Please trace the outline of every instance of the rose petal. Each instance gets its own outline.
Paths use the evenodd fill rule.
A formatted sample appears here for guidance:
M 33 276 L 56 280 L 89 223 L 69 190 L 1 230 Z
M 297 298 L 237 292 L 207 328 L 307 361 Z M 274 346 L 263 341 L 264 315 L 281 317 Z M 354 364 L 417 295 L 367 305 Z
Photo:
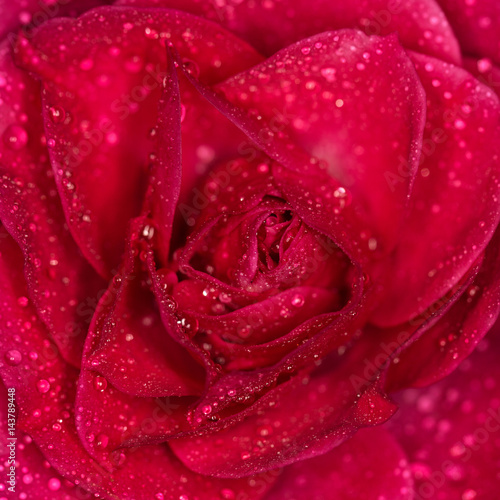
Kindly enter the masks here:
M 111 285 L 101 301 L 90 329 L 84 355 L 84 364 L 86 368 L 96 371 L 103 375 L 122 391 L 132 395 L 157 397 L 194 395 L 199 394 L 203 386 L 203 371 L 186 350 L 173 340 L 165 329 L 155 303 L 155 298 L 148 284 L 148 276 L 140 258 L 142 249 L 140 243 L 145 223 L 143 219 L 137 219 L 131 232 L 131 242 L 119 281 L 120 286 Z
M 463 63 L 463 67 L 469 71 L 477 80 L 493 89 L 500 98 L 500 68 L 487 58 L 478 59 L 474 58 L 464 58 Z
M 25 0 L 22 2 L 12 2 L 8 0 L 0 0 L 0 10 L 2 13 L 2 25 L 0 31 L 0 39 L 6 36 L 9 43 L 13 46 L 16 44 L 20 31 L 26 36 L 31 36 L 35 28 L 53 18 L 57 17 L 66 16 L 75 17 L 92 8 L 102 5 L 112 3 L 112 0 L 61 0 L 54 2 L 40 2 L 40 0 Z
M 413 54 L 412 58 L 427 92 L 428 112 L 422 160 L 412 196 L 411 210 L 397 252 L 391 265 L 386 295 L 375 311 L 374 322 L 384 326 L 402 323 L 422 312 L 447 292 L 465 273 L 482 252 L 492 236 L 500 217 L 498 198 L 500 194 L 500 163 L 498 157 L 498 123 L 500 106 L 497 98 L 489 88 L 480 84 L 468 73 L 462 69 L 419 54 Z
M 437 384 L 425 389 L 410 389 L 399 394 L 397 400 L 401 407 L 396 416 L 387 425 L 408 455 L 414 480 L 414 498 L 459 499 L 471 500 L 477 498 L 494 499 L 498 492 L 498 463 L 500 459 L 499 435 L 500 425 L 500 399 L 498 359 L 499 348 L 498 325 L 496 331 L 491 333 L 471 357 L 449 376 Z
M 394 410 L 393 405 L 380 394 L 375 384 L 358 395 L 348 379 L 348 373 L 357 368 L 350 367 L 345 371 L 338 370 L 310 377 L 296 377 L 260 398 L 255 409 L 243 419 L 228 428 L 197 437 L 174 439 L 170 444 L 177 456 L 193 471 L 218 477 L 243 477 L 249 474 L 266 471 L 325 453 L 341 443 L 359 427 L 381 423 L 391 416 Z
M 32 299 L 40 316 L 50 330 L 63 356 L 75 366 L 79 366 L 86 332 L 97 301 L 99 292 L 105 285 L 81 255 L 66 226 L 63 211 L 57 196 L 44 142 L 43 124 L 37 115 L 41 110 L 38 84 L 13 64 L 9 49 L 5 42 L 0 49 L 0 70 L 6 74 L 5 85 L 0 85 L 0 98 L 3 102 L 0 113 L 0 132 L 2 139 L 0 143 L 0 219 L 22 249 L 25 259 L 25 276 L 28 283 L 28 293 L 24 300 Z
M 194 60 L 204 81 L 210 83 L 218 81 L 247 67 L 259 59 L 252 49 L 215 25 L 180 12 L 103 7 L 87 13 L 76 21 L 66 20 L 44 24 L 29 42 L 20 43 L 19 56 L 24 66 L 38 75 L 44 84 L 44 118 L 53 169 L 71 231 L 83 252 L 101 274 L 106 275 L 119 263 L 128 220 L 139 213 L 143 197 L 150 154 L 154 148 L 149 134 L 156 124 L 156 110 L 165 69 L 166 51 L 158 33 L 170 33 L 170 38 L 184 58 Z M 215 44 L 210 48 L 203 42 L 209 37 Z M 124 176 L 123 165 L 128 165 Z M 37 56 L 42 51 L 44 58 Z
M 349 499 L 366 500 L 383 499 L 412 500 L 411 491 L 412 482 L 404 452 L 391 435 L 382 428 L 361 429 L 352 438 L 326 454 L 307 460 L 297 462 L 287 467 L 264 499 L 269 500 L 325 500 L 333 498 L 340 500 Z
M 476 1 L 464 0 L 437 0 L 441 6 L 447 17 L 459 42 L 464 54 L 470 56 L 474 56 L 479 58 L 488 57 L 500 65 L 500 38 L 498 30 L 498 25 L 500 21 L 500 6 L 496 0 L 480 0 Z
M 111 472 L 90 457 L 83 447 L 77 435 L 72 414 L 76 371 L 65 364 L 50 341 L 43 325 L 37 321 L 34 309 L 20 306 L 15 298 L 23 292 L 24 284 L 22 277 L 22 255 L 10 237 L 4 233 L 4 237 L 0 238 L 0 288 L 2 301 L 2 314 L 7 313 L 9 319 L 16 318 L 14 324 L 1 320 L 0 350 L 2 357 L 0 372 L 6 387 L 15 387 L 18 410 L 17 429 L 29 433 L 45 457 L 62 476 L 78 484 L 77 495 L 80 499 L 87 491 L 108 498 L 119 498 L 125 500 L 159 498 L 177 500 L 184 495 L 206 495 L 211 499 L 225 493 L 260 499 L 275 480 L 274 475 L 236 480 L 219 480 L 194 474 L 177 460 L 166 446 L 148 446 L 132 449 L 127 455 L 117 452 L 114 456 L 116 469 Z M 25 322 L 29 320 L 31 324 L 28 329 Z M 16 334 L 22 334 L 22 343 Z M 154 419 L 154 412 L 149 418 Z
M 368 37 L 359 32 L 345 30 L 323 34 L 302 41 L 280 52 L 261 65 L 221 84 L 219 88 L 234 106 L 260 114 L 260 128 L 270 125 L 273 148 L 284 131 L 289 134 L 291 142 L 315 157 L 312 165 L 296 156 L 293 165 L 274 158 L 295 173 L 274 169 L 274 175 L 287 200 L 296 208 L 303 219 L 315 228 L 320 224 L 341 247 L 362 245 L 364 255 L 369 254 L 376 246 L 384 252 L 390 252 L 398 235 L 412 181 L 412 171 L 416 170 L 424 121 L 424 95 L 412 64 L 395 38 Z M 354 229 L 342 237 L 337 223 L 343 216 L 318 219 L 319 206 L 326 204 L 339 213 L 352 202 L 348 219 Z M 400 162 L 409 165 L 409 174 L 396 187 L 388 183 L 388 175 L 397 176 Z M 286 122 L 274 127 L 276 109 L 286 115 Z M 325 170 L 339 183 L 322 190 L 320 186 L 329 180 Z M 386 128 L 377 125 L 381 123 L 391 123 L 390 138 Z M 306 183 L 307 187 L 296 186 L 298 182 Z
M 500 262 L 498 258 L 500 251 L 500 232 L 498 231 L 487 249 L 485 259 L 474 281 L 464 290 L 462 295 L 449 311 L 428 331 L 421 336 L 407 349 L 400 354 L 398 363 L 390 367 L 388 377 L 388 386 L 393 390 L 412 386 L 417 387 L 427 385 L 443 378 L 457 367 L 475 348 L 494 323 L 500 313 Z M 420 362 L 425 357 L 426 363 Z
M 19 498 L 36 498 L 40 500 L 67 500 L 78 498 L 79 488 L 62 477 L 46 460 L 31 438 L 25 433 L 15 429 L 15 422 L 12 426 L 12 414 L 7 414 L 7 404 L 3 405 L 4 401 L 10 403 L 11 392 L 7 392 L 7 389 L 0 380 L 0 400 L 2 404 L 0 411 L 0 438 L 2 442 L 2 461 L 4 476 L 2 482 L 3 492 L 10 491 L 13 486 Z M 15 465 L 16 482 L 11 484 L 7 475 Z M 10 461 L 13 454 L 16 459 L 14 463 Z M 15 453 L 11 453 L 13 443 L 15 447 Z M 15 407 L 16 399 L 14 394 L 13 401 Z
M 154 6 L 178 9 L 202 16 L 219 23 L 249 42 L 264 54 L 269 55 L 301 39 L 324 31 L 346 28 L 355 28 L 363 31 L 368 35 L 386 35 L 396 31 L 404 46 L 456 63 L 460 63 L 460 50 L 453 32 L 444 14 L 434 0 L 407 0 L 403 2 L 387 0 L 360 0 L 356 2 L 334 2 L 323 0 L 312 3 L 305 0 L 295 0 L 284 3 L 267 1 L 247 2 L 201 2 L 194 0 L 118 0 L 117 5 L 130 5 L 141 7 Z

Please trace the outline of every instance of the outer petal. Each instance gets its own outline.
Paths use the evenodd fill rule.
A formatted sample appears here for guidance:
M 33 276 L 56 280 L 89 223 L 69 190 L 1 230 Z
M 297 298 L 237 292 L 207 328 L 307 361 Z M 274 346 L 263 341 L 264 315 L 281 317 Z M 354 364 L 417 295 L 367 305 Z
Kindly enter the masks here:
M 401 392 L 397 398 L 401 408 L 387 427 L 396 437 L 407 454 L 415 481 L 414 498 L 432 498 L 437 500 L 460 499 L 495 499 L 498 495 L 498 464 L 500 460 L 500 397 L 498 356 L 499 352 L 498 327 L 479 347 L 477 351 L 452 374 L 437 384 L 425 389 L 412 389 Z
M 217 26 L 187 14 L 163 10 L 138 10 L 123 8 L 100 8 L 88 13 L 77 20 L 61 20 L 44 24 L 30 41 L 20 44 L 20 58 L 24 66 L 37 74 L 44 84 L 44 118 L 52 165 L 71 231 L 84 253 L 103 276 L 117 266 L 122 252 L 128 219 L 139 213 L 143 198 L 150 154 L 154 148 L 149 134 L 156 124 L 156 113 L 161 83 L 165 74 L 165 48 L 160 38 L 169 37 L 183 57 L 195 61 L 205 82 L 212 83 L 244 69 L 259 59 L 254 51 Z M 214 40 L 210 47 L 204 43 L 207 39 Z
M 412 479 L 404 452 L 391 435 L 382 428 L 362 429 L 350 439 L 330 452 L 315 458 L 298 462 L 287 467 L 264 500 L 267 500 L 345 500 L 372 500 L 385 498 L 392 500 L 412 500 Z
M 18 498 L 36 498 L 40 500 L 80 500 L 82 491 L 77 487 L 63 478 L 46 460 L 31 438 L 23 432 L 14 430 L 16 426 L 10 421 L 13 415 L 6 412 L 10 394 L 0 380 L 0 399 L 1 403 L 0 414 L 0 437 L 1 441 L 0 452 L 2 459 L 1 465 L 3 477 L 0 483 L 0 492 L 7 494 L 13 498 L 18 495 Z M 10 484 L 8 475 L 13 465 L 16 469 L 16 477 L 15 486 Z M 14 464 L 10 462 L 12 443 L 14 443 L 16 460 Z M 9 488 L 15 487 L 15 495 L 11 495 Z M 13 401 L 16 406 L 15 395 Z M 8 432 L 12 428 L 12 433 Z
M 22 275 L 22 256 L 15 244 L 8 236 L 0 239 L 1 248 L 0 269 L 1 280 L 2 314 L 8 313 L 8 319 L 0 318 L 0 350 L 3 354 L 0 363 L 0 373 L 6 386 L 16 388 L 16 399 L 19 411 L 17 425 L 19 430 L 29 433 L 45 457 L 60 474 L 78 486 L 78 497 L 84 496 L 87 491 L 111 500 L 143 500 L 162 497 L 166 500 L 179 500 L 183 495 L 213 498 L 225 494 L 260 499 L 275 480 L 274 475 L 232 481 L 227 479 L 223 481 L 194 474 L 177 460 L 166 446 L 149 446 L 133 449 L 126 455 L 119 452 L 113 455 L 115 468 L 112 472 L 90 457 L 80 442 L 75 428 L 73 411 L 76 371 L 68 366 L 54 350 L 43 325 L 37 319 L 33 308 L 22 308 L 15 300 L 19 293 L 25 293 Z
M 0 219 L 21 248 L 25 259 L 25 276 L 28 283 L 28 295 L 22 300 L 28 303 L 28 296 L 34 303 L 40 316 L 48 327 L 64 357 L 75 365 L 79 365 L 86 332 L 100 293 L 106 286 L 82 256 L 67 228 L 49 163 L 42 123 L 39 115 L 41 108 L 38 84 L 13 64 L 8 46 L 5 41 L 0 48 L 0 70 L 4 83 L 0 88 L 1 109 L 0 118 Z
M 498 64 L 500 64 L 500 35 L 498 29 L 500 21 L 500 4 L 495 0 L 479 0 L 475 1 L 465 0 L 437 0 L 445 13 L 460 43 L 462 50 L 465 55 L 474 56 L 479 58 L 486 57 L 490 58 Z
M 463 65 L 470 73 L 474 75 L 477 80 L 493 89 L 500 98 L 500 67 L 494 64 L 490 59 L 486 58 L 477 59 L 467 57 L 469 58 L 464 58 Z
M 412 196 L 411 210 L 393 262 L 388 269 L 390 276 L 385 297 L 375 312 L 374 321 L 382 325 L 393 325 L 407 321 L 428 308 L 458 282 L 484 250 L 494 232 L 500 217 L 498 200 L 500 196 L 499 123 L 500 106 L 496 96 L 490 88 L 482 85 L 468 73 L 462 69 L 419 54 L 411 55 L 428 96 L 428 115 L 420 168 Z M 401 177 L 393 179 L 396 184 L 405 180 Z
M 303 38 L 325 31 L 346 28 L 354 28 L 362 30 L 368 35 L 384 35 L 397 31 L 404 46 L 459 64 L 460 58 L 459 47 L 449 23 L 435 0 L 408 0 L 404 1 L 378 0 L 359 0 L 355 2 L 337 2 L 326 0 L 311 2 L 304 0 L 295 0 L 287 2 L 260 0 L 253 1 L 201 2 L 194 0 L 118 0 L 118 5 L 157 6 L 180 9 L 200 15 L 220 23 L 249 42 L 264 54 L 269 55 Z
M 53 18 L 64 16 L 69 16 L 74 17 L 92 8 L 102 5 L 112 3 L 112 0 L 58 0 L 54 2 L 40 2 L 40 0 L 25 0 L 14 2 L 7 0 L 0 0 L 0 10 L 2 13 L 2 19 L 0 31 L 0 39 L 6 37 L 11 44 L 15 44 L 20 32 L 29 37 L 35 28 Z
M 428 331 L 421 336 L 398 356 L 398 363 L 391 366 L 388 377 L 390 391 L 411 386 L 424 386 L 441 379 L 455 369 L 474 349 L 496 320 L 500 311 L 500 261 L 498 257 L 500 253 L 500 232 L 498 231 L 489 246 L 479 273 L 471 284 L 467 286 L 458 300 L 446 314 Z M 422 364 L 424 357 L 426 362 Z
M 261 397 L 249 413 L 232 426 L 197 437 L 171 440 L 170 444 L 178 457 L 191 469 L 201 473 L 221 477 L 242 477 L 246 475 L 269 470 L 325 453 L 341 443 L 360 427 L 381 423 L 391 416 L 394 410 L 393 405 L 381 395 L 377 388 L 376 375 L 369 386 L 358 392 L 350 380 L 350 376 L 362 366 L 343 365 L 330 370 L 339 360 L 334 356 L 326 363 L 330 368 L 309 377 L 298 375 Z M 228 386 L 230 397 L 238 385 L 234 383 Z
M 358 245 L 357 252 L 373 257 L 372 251 L 389 252 L 397 239 L 418 161 L 425 116 L 424 94 L 412 64 L 395 37 L 368 37 L 354 30 L 325 33 L 302 41 L 280 52 L 264 63 L 221 84 L 219 88 L 231 103 L 251 115 L 259 115 L 260 126 L 269 125 L 271 138 L 266 139 L 272 148 L 284 131 L 289 135 L 289 140 L 314 157 L 310 165 L 297 155 L 293 165 L 283 163 L 291 171 L 275 169 L 274 175 L 287 200 L 294 206 L 305 221 L 331 235 L 340 232 L 335 227 L 342 218 L 344 207 L 352 202 L 349 235 L 342 237 L 343 245 Z M 402 162 L 408 167 L 408 176 L 396 186 L 390 185 L 386 178 L 391 175 L 396 176 Z M 285 114 L 287 122 L 279 128 L 274 127 L 276 109 Z M 328 213 L 326 220 L 318 221 L 317 212 Z M 329 175 L 335 182 L 328 181 Z

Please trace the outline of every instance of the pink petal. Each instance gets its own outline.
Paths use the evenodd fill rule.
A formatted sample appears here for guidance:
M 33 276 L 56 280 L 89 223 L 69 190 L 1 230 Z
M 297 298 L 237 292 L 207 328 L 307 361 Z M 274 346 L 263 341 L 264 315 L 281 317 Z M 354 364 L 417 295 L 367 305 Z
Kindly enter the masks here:
M 359 427 L 381 423 L 391 416 L 394 410 L 393 405 L 380 394 L 375 383 L 358 394 L 349 378 L 358 367 L 341 367 L 311 376 L 297 376 L 261 397 L 249 413 L 229 427 L 196 437 L 175 439 L 169 443 L 178 457 L 191 469 L 200 473 L 221 477 L 242 477 L 249 474 L 266 471 L 325 453 L 341 443 Z M 214 406 L 206 406 L 204 412 L 214 411 Z M 238 385 L 234 382 L 227 387 L 235 390 Z M 329 362 L 336 364 L 333 357 Z
M 16 402 L 18 409 L 17 430 L 29 433 L 47 461 L 65 478 L 78 485 L 75 495 L 80 498 L 90 492 L 106 498 L 119 498 L 125 500 L 143 500 L 162 497 L 166 500 L 177 500 L 183 496 L 207 496 L 211 499 L 223 494 L 261 499 L 277 477 L 272 474 L 238 480 L 219 480 L 196 475 L 180 463 L 166 446 L 148 446 L 131 449 L 127 453 L 118 451 L 113 456 L 115 469 L 111 471 L 88 455 L 79 439 L 75 428 L 73 411 L 75 382 L 77 373 L 60 358 L 44 327 L 36 318 L 35 311 L 30 307 L 24 307 L 17 303 L 17 296 L 26 293 L 22 276 L 22 256 L 12 239 L 6 235 L 0 239 L 1 251 L 0 256 L 0 289 L 2 300 L 2 314 L 6 313 L 11 322 L 1 320 L 0 350 L 2 357 L 0 372 L 5 385 L 16 389 Z M 52 482 L 46 486 L 52 492 L 57 483 Z M 41 499 L 45 493 L 42 489 L 35 494 Z M 154 422 L 155 414 L 151 413 L 149 417 Z M 57 493 L 52 496 L 46 495 L 50 498 L 57 498 Z
M 415 498 L 432 498 L 437 500 L 462 499 L 495 499 L 498 494 L 498 464 L 500 460 L 500 409 L 499 366 L 498 361 L 499 349 L 498 324 L 496 331 L 492 332 L 469 359 L 444 380 L 425 389 L 412 389 L 401 392 L 397 398 L 401 408 L 387 427 L 395 436 L 407 454 L 413 474 Z
M 455 369 L 474 349 L 494 323 L 500 313 L 500 262 L 498 258 L 500 247 L 500 232 L 498 231 L 487 249 L 485 258 L 475 279 L 467 286 L 458 300 L 446 314 L 429 330 L 422 335 L 410 346 L 401 353 L 397 364 L 391 365 L 388 377 L 388 384 L 392 390 L 413 386 L 424 386 L 439 380 Z M 420 362 L 425 357 L 426 363 Z
M 154 6 L 178 9 L 202 16 L 219 23 L 249 42 L 264 54 L 269 55 L 303 38 L 326 31 L 347 28 L 353 28 L 364 31 L 368 35 L 386 35 L 396 31 L 404 46 L 456 63 L 460 63 L 460 50 L 452 30 L 442 11 L 434 0 L 407 0 L 403 2 L 396 2 L 389 0 L 359 0 L 355 2 L 334 2 L 327 0 L 308 2 L 304 0 L 295 0 L 287 2 L 199 2 L 195 0 L 118 0 L 117 5 Z
M 197 66 L 204 81 L 211 83 L 221 80 L 249 66 L 259 59 L 255 52 L 215 25 L 182 13 L 121 8 L 100 8 L 88 13 L 77 20 L 61 20 L 43 25 L 31 40 L 20 43 L 19 56 L 24 66 L 38 75 L 44 84 L 44 117 L 53 170 L 71 231 L 83 252 L 101 274 L 108 275 L 120 262 L 128 219 L 139 213 L 142 204 L 150 155 L 155 150 L 149 133 L 156 125 L 157 104 L 165 71 L 166 51 L 159 34 L 169 31 L 178 51 Z M 208 38 L 215 41 L 212 48 L 203 42 Z M 46 55 L 41 61 L 36 52 L 42 52 Z
M 307 460 L 294 463 L 286 468 L 264 500 L 328 500 L 333 498 L 337 500 L 373 500 L 378 499 L 409 500 L 413 498 L 411 491 L 412 482 L 405 454 L 394 438 L 382 428 L 374 428 L 359 430 L 352 438 L 326 454 Z
M 12 2 L 9 0 L 0 0 L 0 10 L 2 13 L 2 19 L 0 31 L 0 39 L 6 37 L 10 44 L 14 46 L 21 33 L 26 36 L 31 36 L 35 28 L 53 18 L 64 16 L 75 17 L 92 8 L 102 5 L 112 3 L 112 0 L 65 0 L 54 2 L 41 2 L 38 0 L 24 0 L 20 2 Z
M 475 58 L 464 58 L 463 63 L 463 67 L 469 71 L 475 78 L 483 84 L 492 88 L 500 98 L 500 67 L 494 64 L 490 59 L 486 58 L 477 59 Z
M 466 273 L 481 254 L 491 238 L 500 218 L 500 212 L 497 199 L 500 195 L 498 148 L 498 136 L 499 102 L 491 89 L 482 85 L 462 69 L 422 55 L 412 54 L 413 59 L 428 97 L 427 120 L 421 164 L 413 192 L 411 209 L 398 250 L 390 267 L 386 295 L 375 311 L 374 321 L 381 325 L 393 325 L 404 322 L 421 313 L 438 300 Z
M 28 297 L 32 299 L 41 318 L 46 324 L 63 356 L 74 365 L 79 366 L 86 333 L 101 291 L 106 286 L 82 256 L 67 228 L 48 160 L 42 121 L 39 117 L 41 110 L 38 84 L 13 64 L 9 49 L 4 42 L 0 52 L 0 70 L 7 75 L 5 85 L 0 85 L 0 98 L 3 102 L 0 113 L 0 154 L 2 158 L 0 169 L 0 217 L 4 225 L 17 242 L 23 252 L 25 261 L 25 275 L 28 285 Z
M 488 57 L 500 65 L 500 36 L 498 31 L 498 27 L 500 20 L 500 4 L 495 0 L 479 0 L 475 1 L 465 0 L 437 0 L 441 6 L 447 17 L 465 55 L 477 57 L 478 58 Z
M 115 386 L 127 394 L 153 397 L 194 395 L 199 394 L 203 385 L 203 371 L 186 350 L 173 340 L 165 329 L 155 303 L 155 298 L 149 286 L 145 266 L 141 261 L 141 249 L 138 232 L 142 236 L 145 223 L 143 219 L 138 219 L 133 225 L 130 245 L 122 272 L 103 297 L 97 310 L 88 336 L 84 358 L 84 367 L 98 372 L 105 377 Z
M 374 248 L 383 253 L 391 250 L 399 233 L 420 150 L 425 108 L 424 95 L 413 66 L 395 37 L 368 37 L 359 32 L 345 30 L 338 32 L 328 32 L 300 42 L 278 53 L 265 63 L 225 82 L 219 87 L 229 101 L 238 108 L 260 115 L 259 135 L 267 153 L 291 171 L 275 168 L 274 175 L 287 200 L 309 224 L 324 231 L 344 249 L 349 245 L 366 256 Z M 338 215 L 319 222 L 315 204 L 331 208 Z M 388 180 L 397 175 L 402 163 L 407 167 L 407 176 L 395 186 Z M 302 148 L 306 154 L 301 156 L 292 149 L 280 145 L 285 132 L 295 148 Z M 349 234 L 341 235 L 343 207 L 350 204 L 345 217 L 350 223 Z M 281 146 L 279 157 L 270 150 Z M 320 186 L 326 182 L 332 185 L 322 190 Z M 284 154 L 291 158 L 287 163 L 283 158 Z M 284 117 L 279 122 L 277 113 Z M 303 193 L 309 193 L 309 200 Z
M 3 493 L 10 495 L 13 499 L 12 491 L 20 498 L 36 498 L 40 500 L 70 500 L 78 497 L 79 489 L 72 483 L 64 479 L 46 460 L 29 435 L 15 429 L 15 422 L 12 426 L 12 414 L 7 414 L 7 405 L 10 401 L 11 392 L 7 392 L 7 389 L 0 380 L 0 400 L 2 404 L 0 415 L 0 438 L 2 442 L 2 467 L 4 475 L 2 481 Z M 8 474 L 15 465 L 16 482 L 11 486 Z M 14 454 L 16 459 L 14 463 L 11 463 L 11 450 L 15 450 Z M 13 399 L 15 405 L 15 395 Z M 10 429 L 14 433 L 10 434 Z M 9 490 L 13 486 L 14 490 Z

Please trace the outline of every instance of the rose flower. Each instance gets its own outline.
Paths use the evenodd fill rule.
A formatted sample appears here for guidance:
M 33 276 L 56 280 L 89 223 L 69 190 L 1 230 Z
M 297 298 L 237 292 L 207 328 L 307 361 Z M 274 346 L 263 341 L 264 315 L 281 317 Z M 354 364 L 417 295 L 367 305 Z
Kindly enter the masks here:
M 500 310 L 499 222 L 500 6 L 494 0 L 365 0 L 347 3 L 323 0 L 102 0 L 2 2 L 2 42 L 0 54 L 0 330 L 4 459 L 1 495 L 7 498 L 149 500 L 492 499 L 496 498 L 499 429 L 498 334 L 488 334 Z

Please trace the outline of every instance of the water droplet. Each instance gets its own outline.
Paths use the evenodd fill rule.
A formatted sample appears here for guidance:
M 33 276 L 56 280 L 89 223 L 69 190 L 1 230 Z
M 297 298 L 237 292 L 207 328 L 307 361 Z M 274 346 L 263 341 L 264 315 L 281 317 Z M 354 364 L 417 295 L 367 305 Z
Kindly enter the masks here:
M 107 387 L 107 381 L 104 377 L 100 376 L 96 376 L 94 379 L 93 384 L 94 388 L 98 391 L 103 392 Z
M 61 485 L 61 483 L 59 479 L 57 478 L 50 478 L 48 482 L 48 489 L 52 491 L 56 491 L 60 489 Z
M 458 118 L 454 121 L 454 125 L 456 129 L 461 130 L 465 129 L 466 125 L 466 124 L 462 119 Z
M 143 229 L 142 232 L 142 236 L 148 240 L 151 240 L 153 237 L 155 232 L 155 228 L 152 226 L 148 224 L 146 224 Z
M 476 498 L 477 497 L 477 493 L 475 490 L 471 489 L 466 489 L 462 494 L 462 500 L 472 500 Z
M 18 298 L 17 302 L 19 306 L 23 307 L 27 307 L 29 302 L 28 298 L 24 296 L 22 296 Z
M 211 405 L 206 405 L 201 408 L 203 415 L 209 415 L 212 411 L 212 409 Z
M 292 298 L 291 302 L 294 307 L 302 307 L 304 304 L 305 300 L 303 296 L 299 294 L 295 294 Z
M 19 125 L 14 124 L 7 127 L 3 134 L 3 140 L 7 147 L 13 150 L 19 150 L 25 147 L 28 141 L 28 135 L 25 129 Z
M 492 69 L 492 63 L 490 59 L 484 58 L 483 59 L 479 59 L 477 62 L 477 66 L 478 70 L 480 73 L 484 73 Z
M 94 64 L 94 62 L 90 59 L 85 59 L 80 62 L 80 68 L 84 71 L 88 71 L 93 68 Z
M 102 449 L 106 448 L 109 442 L 109 437 L 105 434 L 99 434 L 97 437 L 96 446 Z
M 332 82 L 335 80 L 335 76 L 336 72 L 335 68 L 330 67 L 326 67 L 326 68 L 321 69 L 321 74 L 328 82 Z
M 49 108 L 49 113 L 51 120 L 55 123 L 59 123 L 63 122 L 66 116 L 66 112 L 65 111 L 62 107 L 58 106 L 54 106 Z
M 196 334 L 198 330 L 199 324 L 197 319 L 195 318 L 183 317 L 179 322 L 182 327 L 187 334 L 191 336 Z
M 50 383 L 46 380 L 44 379 L 42 379 L 37 382 L 37 390 L 41 393 L 47 393 L 50 389 Z
M 234 491 L 230 489 L 226 488 L 225 488 L 221 490 L 220 495 L 223 500 L 234 500 L 236 497 Z
M 22 360 L 22 356 L 20 352 L 18 350 L 12 349 L 14 350 L 10 350 L 5 354 L 5 358 L 8 364 L 15 366 L 19 364 Z

